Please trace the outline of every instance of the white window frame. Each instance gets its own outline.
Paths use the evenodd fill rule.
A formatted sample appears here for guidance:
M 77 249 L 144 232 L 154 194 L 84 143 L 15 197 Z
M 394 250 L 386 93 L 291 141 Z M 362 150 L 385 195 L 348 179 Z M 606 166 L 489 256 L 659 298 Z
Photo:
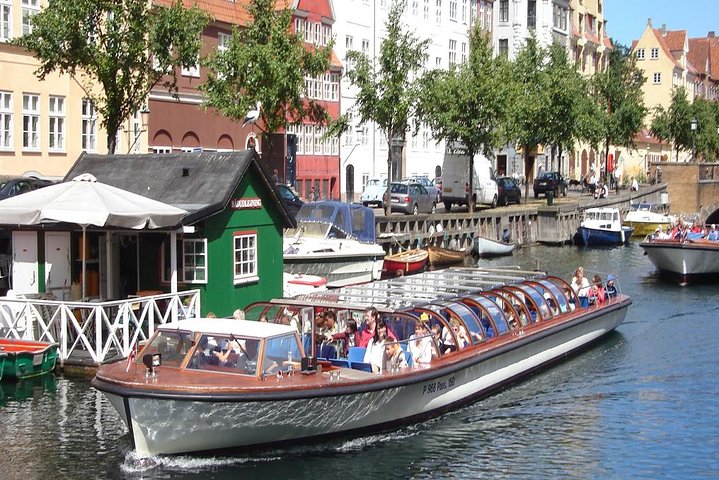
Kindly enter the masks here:
M 659 50 L 657 47 L 653 47 L 650 51 L 650 59 L 653 60 L 657 60 L 659 57 Z
M 152 149 L 153 153 L 158 154 L 168 154 L 172 153 L 173 149 L 172 146 L 153 146 Z
M 638 48 L 636 52 L 636 56 L 637 60 L 644 60 L 645 58 L 645 49 L 643 48 Z
M 232 244 L 233 258 L 233 277 L 235 285 L 259 281 L 258 268 L 258 238 L 257 231 L 233 232 Z M 243 252 L 248 252 L 246 260 L 241 258 Z
M 48 105 L 49 109 L 48 140 L 48 151 L 55 152 L 64 152 L 66 147 L 65 136 L 66 112 L 66 98 L 63 96 L 50 96 Z
M 0 0 L 0 41 L 10 41 L 13 37 L 13 17 L 12 12 L 13 8 L 13 4 L 12 0 Z
M 509 0 L 499 0 L 499 12 L 498 21 L 501 23 L 505 23 L 509 22 Z
M 653 75 L 653 84 L 657 85 L 660 84 L 661 84 L 661 72 L 655 72 Z
M 40 151 L 40 138 L 41 133 L 40 124 L 40 94 L 23 93 L 22 114 L 23 112 L 23 144 L 22 146 L 24 151 Z
M 448 65 L 450 68 L 456 64 L 457 62 L 457 41 L 453 39 L 449 39 L 448 58 Z
M 0 91 L 0 150 L 7 151 L 13 150 L 13 96 L 12 92 L 4 91 Z
M 197 61 L 194 65 L 189 67 L 183 66 L 181 68 L 181 75 L 186 77 L 199 78 L 200 76 L 200 72 L 199 57 Z
M 417 15 L 418 17 L 419 9 L 419 0 L 412 0 L 412 7 L 411 5 L 412 11 L 412 15 L 416 17 Z
M 30 18 L 40 12 L 40 0 L 21 0 L 22 30 L 23 35 L 30 34 L 33 30 L 33 26 Z
M 435 22 L 438 26 L 442 24 L 442 0 L 436 0 L 435 5 Z
M 423 11 L 423 18 L 426 22 L 427 21 L 429 20 L 430 6 L 430 0 L 424 0 Z
M 91 153 L 96 152 L 97 148 L 97 115 L 95 107 L 92 101 L 87 98 L 83 98 L 81 111 L 82 115 L 82 123 L 81 146 L 82 150 Z
M 457 0 L 449 0 L 449 17 L 450 21 L 457 21 Z
M 182 282 L 190 284 L 207 284 L 208 272 L 207 238 L 183 238 L 181 247 L 182 255 Z M 202 250 L 198 252 L 196 248 L 190 249 L 190 245 L 194 246 L 198 245 L 202 245 Z M 202 259 L 202 265 L 198 259 Z M 187 260 L 193 260 L 190 262 Z

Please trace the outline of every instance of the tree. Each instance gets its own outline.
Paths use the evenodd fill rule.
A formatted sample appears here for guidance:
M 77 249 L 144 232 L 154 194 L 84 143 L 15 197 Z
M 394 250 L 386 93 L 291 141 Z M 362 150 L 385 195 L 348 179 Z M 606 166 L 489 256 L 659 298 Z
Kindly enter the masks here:
M 504 56 L 493 58 L 491 44 L 478 25 L 470 32 L 468 61 L 449 70 L 434 70 L 423 76 L 420 94 L 420 107 L 417 113 L 431 129 L 436 140 L 445 140 L 451 149 L 469 157 L 469 172 L 474 172 L 474 155 L 481 152 L 490 156 L 493 149 L 498 146 L 501 138 L 500 131 L 507 113 L 507 93 L 505 88 L 509 65 Z M 474 210 L 473 191 L 473 175 L 470 174 L 467 203 L 470 213 Z
M 418 107 L 419 82 L 415 75 L 423 65 L 429 40 L 419 40 L 413 33 L 405 32 L 401 23 L 401 17 L 405 7 L 405 0 L 395 0 L 389 12 L 385 27 L 387 33 L 381 44 L 379 59 L 371 61 L 364 53 L 355 51 L 348 52 L 348 59 L 356 65 L 346 74 L 352 84 L 358 87 L 355 107 L 360 117 L 360 125 L 369 122 L 375 122 L 386 135 L 388 150 L 387 167 L 388 179 L 392 180 L 392 139 L 404 139 L 408 126 L 409 119 L 413 117 Z M 384 202 L 386 215 L 391 215 L 391 202 Z M 389 198 L 391 181 L 388 181 L 386 196 Z
M 655 108 L 655 114 L 651 126 L 651 131 L 654 136 L 660 140 L 669 142 L 673 144 L 676 151 L 676 158 L 679 159 L 680 150 L 691 150 L 692 146 L 693 134 L 691 130 L 691 122 L 693 115 L 693 108 L 687 97 L 687 93 L 685 87 L 675 87 L 672 92 L 672 100 L 670 106 L 666 109 L 660 105 Z
M 528 38 L 518 53 L 511 67 L 512 73 L 507 82 L 511 84 L 510 105 L 507 130 L 510 138 L 516 139 L 523 151 L 525 176 L 533 171 L 534 159 L 531 154 L 539 145 L 547 145 L 551 136 L 548 132 L 546 120 L 550 113 L 548 82 L 549 80 L 545 67 L 546 52 L 539 45 L 533 34 Z M 525 185 L 525 204 L 528 200 L 529 176 Z
M 213 73 L 209 74 L 208 81 L 200 87 L 206 94 L 205 106 L 215 108 L 227 117 L 241 121 L 250 109 L 256 108 L 256 103 L 260 102 L 260 116 L 255 126 L 265 134 L 269 142 L 265 149 L 270 155 L 273 150 L 272 133 L 284 131 L 290 123 L 295 124 L 307 119 L 315 123 L 327 122 L 327 112 L 319 103 L 307 97 L 305 89 L 305 78 L 315 78 L 325 73 L 329 67 L 332 43 L 325 47 L 306 48 L 301 32 L 293 34 L 291 30 L 292 11 L 287 8 L 276 9 L 276 0 L 252 0 L 248 8 L 252 21 L 247 27 L 234 30 L 225 51 L 218 52 L 206 62 Z
M 696 141 L 696 152 L 697 158 L 705 161 L 719 159 L 719 132 L 717 128 L 719 125 L 719 103 L 715 101 L 709 101 L 704 98 L 700 97 L 695 99 L 692 105 L 692 116 L 697 120 Z
M 123 122 L 143 106 L 151 89 L 161 83 L 169 90 L 176 92 L 176 70 L 178 66 L 189 67 L 197 65 L 201 43 L 200 35 L 209 18 L 197 7 L 185 9 L 180 0 L 175 1 L 170 7 L 158 7 L 145 0 L 53 0 L 43 10 L 32 18 L 32 32 L 16 39 L 12 42 L 29 50 L 42 62 L 36 74 L 41 81 L 52 72 L 70 75 L 80 86 L 102 116 L 102 126 L 106 129 L 108 150 L 111 154 L 115 152 L 117 133 Z
M 597 112 L 600 116 L 601 133 L 605 143 L 605 167 L 611 144 L 628 148 L 634 147 L 634 137 L 642 128 L 647 109 L 643 101 L 642 86 L 646 80 L 643 73 L 636 65 L 636 57 L 627 54 L 627 49 L 617 44 L 613 44 L 607 69 L 603 72 L 598 73 L 594 76 L 592 88 L 594 101 L 598 107 Z

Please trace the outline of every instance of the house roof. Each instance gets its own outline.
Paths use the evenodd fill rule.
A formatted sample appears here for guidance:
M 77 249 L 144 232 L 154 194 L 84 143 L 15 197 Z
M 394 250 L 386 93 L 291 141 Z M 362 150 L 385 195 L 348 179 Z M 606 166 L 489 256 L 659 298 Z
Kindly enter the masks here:
M 719 38 L 713 36 L 709 36 L 704 38 L 695 38 L 689 39 L 689 59 L 699 73 L 706 75 L 715 80 L 719 80 Z
M 237 0 L 233 1 L 223 0 L 182 0 L 183 5 L 187 8 L 197 5 L 201 10 L 210 14 L 213 20 L 234 25 L 240 25 L 244 26 L 249 24 L 251 18 L 248 12 L 247 6 L 250 0 Z M 170 7 L 176 0 L 153 0 L 155 5 Z
M 271 178 L 254 149 L 234 152 L 211 152 L 189 153 L 104 155 L 83 153 L 76 161 L 65 177 L 65 181 L 83 173 L 90 173 L 102 182 L 189 211 L 188 215 L 183 219 L 182 224 L 189 225 L 223 211 L 230 201 L 242 178 L 250 171 L 256 172 L 282 216 L 285 228 L 296 225 L 294 219 L 281 200 Z
M 652 135 L 651 131 L 647 129 L 643 129 L 635 134 L 634 139 L 635 144 L 642 144 L 661 145 L 668 146 L 669 143 L 660 140 Z

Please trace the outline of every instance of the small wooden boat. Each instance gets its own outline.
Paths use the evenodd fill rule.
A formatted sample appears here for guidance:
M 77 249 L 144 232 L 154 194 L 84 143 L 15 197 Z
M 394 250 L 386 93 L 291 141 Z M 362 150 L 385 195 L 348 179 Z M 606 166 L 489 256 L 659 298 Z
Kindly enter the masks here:
M 476 236 L 474 242 L 473 252 L 477 255 L 484 257 L 508 255 L 512 254 L 515 247 L 515 242 L 503 242 L 492 240 L 488 238 L 480 236 Z
M 619 291 L 604 302 L 584 308 L 566 280 L 541 272 L 457 267 L 302 296 L 256 303 L 244 308 L 248 320 L 216 319 L 190 319 L 160 325 L 137 358 L 101 365 L 91 384 L 105 395 L 127 427 L 138 457 L 235 448 L 261 448 L 383 430 L 437 416 L 483 397 L 560 360 L 614 330 L 624 320 L 631 299 Z M 369 307 L 376 307 L 397 337 L 370 351 L 372 365 L 351 358 L 365 358 L 362 346 L 341 363 L 316 359 L 295 326 L 278 323 L 287 311 L 301 322 L 301 329 L 316 325 L 316 314 L 329 310 L 335 312 L 340 328 L 347 320 L 361 316 Z M 374 354 L 395 351 L 383 360 Z M 431 335 L 432 328 L 443 332 L 439 338 Z M 305 334 L 313 341 L 315 331 Z
M 53 371 L 56 365 L 57 357 L 57 344 L 54 343 L 4 338 L 0 340 L 0 351 L 7 355 L 2 369 L 3 373 L 2 378 L 6 380 L 9 379 L 19 379 L 31 377 L 44 374 Z
M 389 278 L 421 272 L 426 266 L 428 262 L 429 254 L 426 250 L 420 249 L 412 249 L 385 256 L 382 272 L 382 278 Z
M 428 260 L 430 265 L 435 266 L 455 264 L 463 262 L 465 258 L 470 252 L 467 248 L 457 249 L 452 249 L 433 246 L 428 246 L 424 248 L 428 253 Z

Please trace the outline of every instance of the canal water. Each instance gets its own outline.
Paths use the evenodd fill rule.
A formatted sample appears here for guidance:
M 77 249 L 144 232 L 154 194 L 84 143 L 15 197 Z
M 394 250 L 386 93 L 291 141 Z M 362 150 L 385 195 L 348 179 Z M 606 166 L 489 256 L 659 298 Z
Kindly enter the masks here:
M 582 353 L 523 382 L 465 408 L 395 432 L 260 453 L 220 457 L 198 455 L 157 457 L 141 463 L 132 453 L 127 432 L 109 403 L 90 387 L 88 380 L 54 376 L 18 384 L 3 383 L 0 395 L 0 479 L 30 479 L 125 478 L 134 479 L 319 479 L 365 478 L 369 479 L 502 478 L 611 478 L 679 479 L 719 478 L 719 285 L 678 286 L 661 280 L 638 245 L 610 249 L 534 246 L 521 249 L 512 256 L 490 261 L 480 260 L 481 265 L 538 267 L 568 278 L 576 266 L 583 265 L 587 271 L 617 274 L 622 291 L 632 296 L 634 303 L 618 330 Z

